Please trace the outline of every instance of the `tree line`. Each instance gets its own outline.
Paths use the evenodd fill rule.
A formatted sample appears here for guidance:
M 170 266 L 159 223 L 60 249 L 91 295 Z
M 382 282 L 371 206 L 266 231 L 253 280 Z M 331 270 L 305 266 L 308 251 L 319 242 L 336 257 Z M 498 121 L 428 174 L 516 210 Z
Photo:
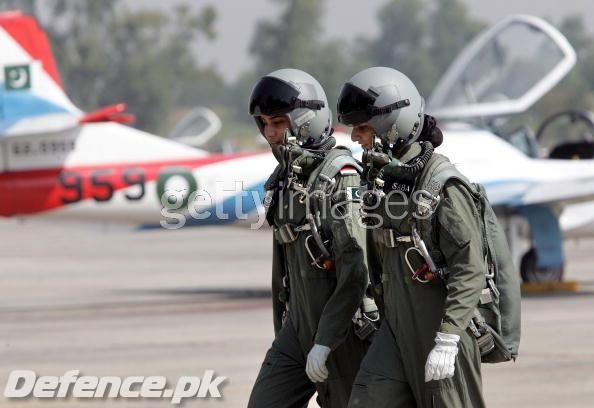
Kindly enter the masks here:
M 36 15 L 49 35 L 67 93 L 76 105 L 87 111 L 124 100 L 138 119 L 134 126 L 153 133 L 166 134 L 181 111 L 197 105 L 205 105 L 215 110 L 223 120 L 222 139 L 254 134 L 253 122 L 247 113 L 247 99 L 257 78 L 280 67 L 292 67 L 305 70 L 318 79 L 327 91 L 330 101 L 335 101 L 342 83 L 360 69 L 377 65 L 394 67 L 406 73 L 417 85 L 422 94 L 427 95 L 456 55 L 486 24 L 472 17 L 461 0 L 386 0 L 376 17 L 378 35 L 360 36 L 351 41 L 338 38 L 326 38 L 321 35 L 326 2 L 318 0 L 270 0 L 280 8 L 276 19 L 259 21 L 250 44 L 249 52 L 255 61 L 254 67 L 246 68 L 234 82 L 227 82 L 217 70 L 201 61 L 195 49 L 197 39 L 214 40 L 217 34 L 217 14 L 215 6 L 207 6 L 197 9 L 179 5 L 170 10 L 144 8 L 132 11 L 123 0 L 83 1 L 54 0 L 0 0 L 0 10 L 19 9 Z M 581 15 L 554 22 L 567 37 L 578 53 L 578 64 L 568 77 L 520 120 L 535 124 L 549 114 L 562 108 L 592 109 L 594 105 L 594 38 L 586 31 Z

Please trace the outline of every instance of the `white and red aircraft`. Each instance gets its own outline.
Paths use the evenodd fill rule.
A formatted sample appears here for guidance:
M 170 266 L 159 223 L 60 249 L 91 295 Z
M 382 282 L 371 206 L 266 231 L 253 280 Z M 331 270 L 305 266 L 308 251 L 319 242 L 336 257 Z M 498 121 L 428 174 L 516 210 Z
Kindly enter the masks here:
M 63 217 L 72 219 L 122 221 L 145 225 L 158 225 L 163 219 L 161 198 L 164 192 L 180 193 L 186 198 L 191 191 L 202 189 L 211 195 L 210 206 L 205 199 L 201 207 L 214 207 L 217 201 L 226 212 L 231 201 L 240 191 L 261 188 L 264 176 L 274 168 L 274 158 L 267 152 L 217 155 L 125 126 L 133 118 L 123 113 L 126 105 L 118 104 L 90 113 L 84 113 L 74 106 L 64 92 L 47 37 L 32 17 L 16 12 L 0 13 L 0 216 L 30 216 Z M 224 214 L 218 213 L 200 220 L 193 219 L 194 223 L 227 222 L 237 220 L 236 214 Z M 242 213 L 254 210 L 256 203 L 242 209 Z
M 260 208 L 264 182 L 277 162 L 268 151 L 233 154 L 212 154 L 187 145 L 139 131 L 125 125 L 130 119 L 121 103 L 86 114 L 75 107 L 64 93 L 47 38 L 34 19 L 18 12 L 0 13 L 0 217 L 33 216 L 104 221 L 120 221 L 146 226 L 175 226 L 233 222 Z M 495 208 L 506 227 L 514 258 L 525 280 L 561 280 L 564 263 L 562 247 L 563 236 L 594 236 L 594 144 L 591 140 L 567 141 L 549 151 L 552 158 L 544 158 L 536 137 L 524 128 L 504 131 L 506 118 L 526 110 L 561 80 L 576 62 L 575 53 L 564 37 L 548 23 L 533 17 L 515 16 L 504 20 L 476 38 L 452 65 L 429 99 L 427 109 L 441 120 L 445 142 L 440 148 L 471 180 L 483 183 Z M 594 124 L 588 112 L 571 112 L 551 118 L 537 135 L 544 134 L 562 119 L 581 120 L 593 134 Z M 339 136 L 340 143 L 349 139 L 345 134 Z M 565 160 L 577 156 L 583 160 Z

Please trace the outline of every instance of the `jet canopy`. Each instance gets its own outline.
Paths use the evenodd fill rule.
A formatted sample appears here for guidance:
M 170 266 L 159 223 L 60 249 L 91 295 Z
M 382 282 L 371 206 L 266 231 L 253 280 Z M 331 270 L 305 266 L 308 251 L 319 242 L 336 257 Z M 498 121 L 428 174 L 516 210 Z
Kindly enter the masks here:
M 554 86 L 569 72 L 576 62 L 575 51 L 564 36 L 550 24 L 536 17 L 518 15 L 509 17 L 481 33 L 459 54 L 435 88 L 428 101 L 427 111 L 441 119 L 459 119 L 520 113 L 528 109 Z

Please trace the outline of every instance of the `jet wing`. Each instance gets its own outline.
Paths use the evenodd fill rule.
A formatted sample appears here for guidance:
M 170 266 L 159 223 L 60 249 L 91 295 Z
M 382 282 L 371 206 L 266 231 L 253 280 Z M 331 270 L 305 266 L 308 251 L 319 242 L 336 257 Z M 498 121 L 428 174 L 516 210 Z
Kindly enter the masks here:
M 562 227 L 564 234 L 569 237 L 578 238 L 592 238 L 594 235 L 594 202 L 579 203 L 581 204 L 570 205 L 565 208 L 560 218 L 560 223 Z
M 485 186 L 489 199 L 493 206 L 505 208 L 511 208 L 529 205 L 540 204 L 547 205 L 560 210 L 570 205 L 594 200 L 594 164 L 592 160 L 586 160 L 573 163 L 559 163 L 561 166 L 552 166 L 549 160 L 544 166 L 543 160 L 530 160 L 529 168 L 523 166 L 523 171 L 512 174 L 503 171 L 496 177 L 490 177 L 486 179 L 479 178 L 473 181 L 481 182 Z M 581 168 L 585 171 L 579 175 Z M 463 170 L 466 166 L 460 166 Z
M 533 187 L 528 189 L 521 199 L 522 203 L 526 205 L 533 204 L 549 204 L 558 207 L 564 207 L 568 205 L 594 200 L 594 176 L 591 177 L 573 180 L 566 180 L 539 184 Z
M 458 125 L 450 124 L 444 128 L 444 143 L 436 150 L 449 157 L 459 170 L 474 182 L 479 182 L 485 186 L 490 201 L 494 206 L 507 208 L 536 204 L 546 204 L 561 208 L 579 202 L 594 200 L 594 160 L 575 160 L 537 159 L 529 158 L 510 144 L 490 132 L 462 124 Z
M 592 160 L 573 163 L 564 163 L 565 166 L 569 165 L 583 168 L 585 174 L 580 176 L 562 177 L 557 180 L 543 181 L 529 185 L 515 201 L 500 203 L 500 207 L 508 207 L 534 205 L 545 206 L 550 208 L 560 215 L 559 221 L 563 232 L 566 237 L 592 237 L 594 233 L 594 173 L 594 164 Z
M 493 205 L 510 208 L 528 205 L 540 204 L 550 206 L 556 209 L 561 210 L 570 205 L 594 200 L 594 160 L 577 160 L 573 161 L 561 160 L 528 159 L 519 167 L 514 167 L 510 170 L 502 170 L 494 175 L 490 175 L 487 180 L 477 180 L 485 185 L 489 198 Z

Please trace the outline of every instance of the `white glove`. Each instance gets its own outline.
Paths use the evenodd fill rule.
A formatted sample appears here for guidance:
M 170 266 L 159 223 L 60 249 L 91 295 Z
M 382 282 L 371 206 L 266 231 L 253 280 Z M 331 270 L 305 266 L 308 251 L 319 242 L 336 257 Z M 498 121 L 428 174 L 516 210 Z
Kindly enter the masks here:
M 427 360 L 425 367 L 425 381 L 438 380 L 450 378 L 454 375 L 455 367 L 455 359 L 458 352 L 458 346 L 457 344 L 460 339 L 460 336 L 438 332 L 435 339 L 436 344 L 429 354 Z
M 307 357 L 306 372 L 307 375 L 312 382 L 322 382 L 326 380 L 329 374 L 325 364 L 328 356 L 331 350 L 329 347 L 317 344 L 315 344 L 310 351 Z

